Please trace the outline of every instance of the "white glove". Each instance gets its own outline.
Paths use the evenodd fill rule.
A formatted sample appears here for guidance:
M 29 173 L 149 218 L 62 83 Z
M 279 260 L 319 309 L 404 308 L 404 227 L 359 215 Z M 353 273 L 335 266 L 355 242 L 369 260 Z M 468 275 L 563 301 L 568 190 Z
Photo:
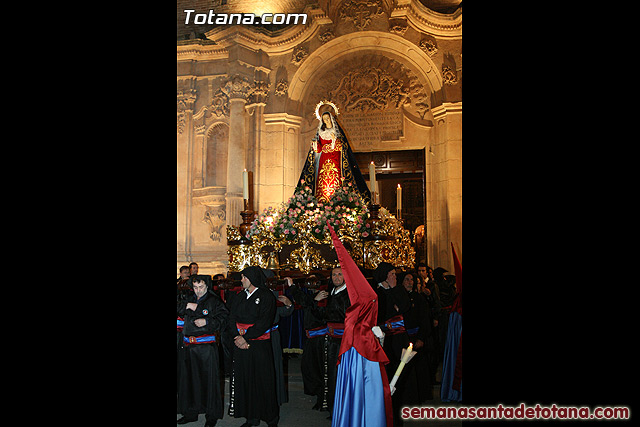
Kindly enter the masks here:
M 372 329 L 373 333 L 379 340 L 382 347 L 383 345 L 385 335 L 384 333 L 379 326 L 374 326 Z

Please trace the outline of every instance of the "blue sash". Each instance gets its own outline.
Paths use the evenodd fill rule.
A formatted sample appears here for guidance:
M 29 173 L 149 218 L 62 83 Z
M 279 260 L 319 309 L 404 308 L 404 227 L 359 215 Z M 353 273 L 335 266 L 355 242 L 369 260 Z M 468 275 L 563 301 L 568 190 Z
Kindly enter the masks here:
M 211 343 L 216 341 L 215 336 L 216 335 L 203 335 L 196 337 L 192 336 L 188 337 L 186 336 L 183 337 L 183 341 L 188 344 L 189 344 Z
M 324 328 L 317 330 L 306 330 L 307 335 L 309 338 L 318 336 L 322 336 L 326 335 L 329 331 L 328 327 L 324 327 Z

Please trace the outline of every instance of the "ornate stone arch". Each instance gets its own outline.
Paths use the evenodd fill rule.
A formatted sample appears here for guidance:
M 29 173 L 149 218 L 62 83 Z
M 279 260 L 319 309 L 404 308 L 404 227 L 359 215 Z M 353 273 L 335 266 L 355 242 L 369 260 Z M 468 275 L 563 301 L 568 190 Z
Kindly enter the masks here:
M 316 50 L 304 61 L 291 79 L 288 91 L 289 98 L 292 102 L 297 114 L 301 114 L 308 90 L 313 79 L 323 75 L 326 71 L 340 62 L 347 56 L 358 52 L 371 51 L 385 55 L 401 63 L 413 71 L 428 88 L 432 98 L 432 105 L 437 105 L 441 103 L 438 98 L 443 86 L 443 82 L 437 66 L 429 56 L 420 47 L 405 39 L 395 34 L 376 31 L 361 31 L 348 34 L 334 39 L 324 44 Z

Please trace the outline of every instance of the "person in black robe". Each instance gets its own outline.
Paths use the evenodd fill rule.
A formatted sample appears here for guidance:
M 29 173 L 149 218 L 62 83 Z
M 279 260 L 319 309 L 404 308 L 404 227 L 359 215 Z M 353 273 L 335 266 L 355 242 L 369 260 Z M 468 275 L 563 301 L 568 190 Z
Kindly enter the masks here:
M 240 283 L 241 277 L 241 272 L 230 272 L 228 275 L 227 283 L 225 284 L 228 288 L 224 290 L 224 294 L 222 294 L 222 298 L 228 308 L 232 306 L 233 299 L 240 293 L 245 294 Z M 223 361 L 224 375 L 230 378 L 232 370 L 232 357 L 233 349 L 235 346 L 230 336 L 224 330 L 222 334 L 221 344 Z
M 179 354 L 183 339 L 183 332 L 184 320 L 181 316 L 180 312 L 181 302 L 185 301 L 189 295 L 194 294 L 190 284 L 189 273 L 189 266 L 182 266 L 180 269 L 180 278 L 177 279 L 177 305 L 178 309 L 177 318 L 177 349 L 176 354 L 177 376 L 177 386 L 179 383 L 180 371 Z
M 199 413 L 206 413 L 206 427 L 214 426 L 218 419 L 222 419 L 224 414 L 223 401 L 223 395 L 220 388 L 220 384 L 218 351 L 216 334 L 226 326 L 226 322 L 229 312 L 218 296 L 208 291 L 210 283 L 210 277 L 205 275 L 196 275 L 191 278 L 194 293 L 178 303 L 178 315 L 184 319 L 183 331 L 183 340 L 178 356 L 179 368 L 177 412 L 183 415 L 176 423 L 181 424 L 196 421 Z
M 333 413 L 337 376 L 338 364 L 338 357 L 344 331 L 344 324 L 347 310 L 351 304 L 341 267 L 332 269 L 332 287 L 328 292 L 327 301 L 326 306 L 323 307 L 318 304 L 315 308 L 316 314 L 321 316 L 326 323 L 329 330 L 328 338 L 326 364 L 328 384 L 327 399 L 327 404 L 330 414 L 329 419 Z
M 276 426 L 279 420 L 279 407 L 277 399 L 274 361 L 270 330 L 276 313 L 276 299 L 266 284 L 266 277 L 260 267 L 248 267 L 243 270 L 241 279 L 244 290 L 234 297 L 230 303 L 230 315 L 226 333 L 233 343 L 232 367 L 229 415 L 238 418 L 243 417 L 247 420 L 242 427 L 257 426 L 262 419 L 270 426 Z
M 439 318 L 439 331 L 438 335 L 439 341 L 439 361 L 443 361 L 446 341 L 448 332 L 449 316 L 452 306 L 454 300 L 457 295 L 457 291 L 455 285 L 455 275 L 444 275 L 449 271 L 441 267 L 438 267 L 433 270 L 434 281 L 437 285 L 439 292 L 440 307 Z
M 397 281 L 408 293 L 411 305 L 409 310 L 403 314 L 406 330 L 410 340 L 413 344 L 413 351 L 417 352 L 408 365 L 409 369 L 414 369 L 417 380 L 418 392 L 417 403 L 424 403 L 425 401 L 433 399 L 433 393 L 427 353 L 431 345 L 431 324 L 427 300 L 424 295 L 417 290 L 417 286 L 416 274 L 411 271 L 407 271 L 398 275 Z
M 351 305 L 341 267 L 337 267 L 332 269 L 331 281 L 332 287 L 326 291 L 320 291 L 314 300 L 315 304 L 309 306 L 309 310 L 317 318 L 326 323 L 328 329 L 326 339 L 325 353 L 323 356 L 323 371 L 326 373 L 323 379 L 323 402 L 320 409 L 326 408 L 330 413 L 329 420 L 333 412 L 337 375 L 337 365 L 338 357 L 344 331 L 344 323 L 346 315 L 346 311 Z M 321 304 L 321 301 L 326 298 L 326 304 Z
M 326 326 L 326 322 L 319 317 L 315 315 L 311 308 L 317 304 L 315 298 L 321 295 L 319 290 L 310 289 L 306 291 L 294 286 L 289 288 L 289 292 L 296 303 L 302 307 L 303 311 L 303 326 L 305 330 L 306 339 L 303 345 L 303 351 L 301 361 L 301 372 L 303 380 L 303 386 L 304 394 L 312 396 L 316 396 L 316 402 L 312 408 L 314 410 L 318 410 L 327 409 L 327 403 L 325 393 L 325 383 L 324 379 L 326 374 L 325 363 L 328 338 L 328 330 Z
M 418 263 L 418 279 L 422 282 L 421 291 L 427 301 L 428 305 L 429 323 L 431 327 L 430 337 L 427 342 L 427 357 L 431 382 L 434 386 L 441 383 L 434 378 L 440 361 L 439 342 L 439 325 L 441 306 L 438 286 L 433 279 L 433 269 L 423 262 Z
M 278 325 L 282 317 L 288 317 L 292 315 L 294 311 L 293 304 L 286 295 L 279 295 L 278 291 L 272 289 L 272 292 L 277 301 L 275 315 L 271 332 L 271 340 L 273 352 L 276 377 L 276 390 L 278 406 L 288 402 L 288 397 L 285 382 L 283 359 L 283 354 L 281 340 L 281 336 Z M 274 277 L 275 273 L 271 270 L 263 269 L 266 278 Z
M 378 297 L 378 325 L 385 334 L 383 348 L 390 362 L 385 367 L 388 378 L 392 378 L 400 362 L 403 347 L 407 348 L 410 342 L 404 323 L 403 314 L 409 310 L 411 302 L 407 291 L 401 286 L 397 286 L 395 266 L 382 261 L 374 272 L 374 288 Z M 405 367 L 396 384 L 396 390 L 392 397 L 394 424 L 399 425 L 403 424 L 400 414 L 401 407 L 413 403 L 418 393 L 415 375 L 411 375 L 412 370 Z
M 278 295 L 278 291 L 272 290 L 272 292 L 278 301 L 284 305 L 281 306 L 277 305 L 271 333 L 271 338 L 274 361 L 274 365 L 276 376 L 276 392 L 278 404 L 279 405 L 289 402 L 286 386 L 286 382 L 284 373 L 283 350 L 282 352 L 281 335 L 278 326 L 280 322 L 281 318 L 291 316 L 294 311 L 293 303 L 284 295 Z

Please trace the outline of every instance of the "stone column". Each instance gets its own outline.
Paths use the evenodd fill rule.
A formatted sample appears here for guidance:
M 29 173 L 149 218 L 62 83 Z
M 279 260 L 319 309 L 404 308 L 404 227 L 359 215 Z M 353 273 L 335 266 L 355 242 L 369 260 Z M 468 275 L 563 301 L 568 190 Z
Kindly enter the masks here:
M 433 267 L 443 267 L 453 273 L 453 260 L 451 250 L 452 242 L 462 263 L 462 134 L 462 102 L 451 103 L 447 102 L 432 109 L 433 116 L 436 123 L 434 139 L 426 156 L 428 173 L 427 216 L 427 242 L 428 264 Z M 430 149 L 434 156 L 429 153 Z
M 249 126 L 248 131 L 247 142 L 246 159 L 245 163 L 248 171 L 253 171 L 253 188 L 250 189 L 250 195 L 253 194 L 253 205 L 249 207 L 258 212 L 258 202 L 261 197 L 259 184 L 262 179 L 260 166 L 263 160 L 261 156 L 261 151 L 264 129 L 264 111 L 268 97 L 269 82 L 265 80 L 256 80 L 249 96 L 248 103 L 245 107 L 248 117 Z
M 177 150 L 178 162 L 177 185 L 177 209 L 178 213 L 177 236 L 178 264 L 191 261 L 190 219 L 192 198 L 191 194 L 193 182 L 192 158 L 194 134 L 193 125 L 193 110 L 197 94 L 190 80 L 180 81 L 177 93 Z
M 269 206 L 275 206 L 292 196 L 299 177 L 302 166 L 298 164 L 298 142 L 302 117 L 290 115 L 286 113 L 270 113 L 264 114 L 265 126 L 265 134 L 259 152 L 260 159 L 258 189 L 260 195 L 258 207 L 258 212 Z
M 257 202 L 260 198 L 260 187 L 258 184 L 261 180 L 261 172 L 260 168 L 261 162 L 261 150 L 260 150 L 264 124 L 264 113 L 265 103 L 254 103 L 246 105 L 245 109 L 250 117 L 249 122 L 250 122 L 247 145 L 246 160 L 247 170 L 253 172 L 253 188 L 249 191 L 253 193 L 253 206 L 250 207 L 255 211 L 259 211 Z
M 243 189 L 242 172 L 246 168 L 245 159 L 246 135 L 245 105 L 251 86 L 247 78 L 237 75 L 227 81 L 221 89 L 229 98 L 229 133 L 227 167 L 227 190 L 225 195 L 226 201 L 226 217 L 227 225 L 239 225 L 242 221 L 240 213 L 243 209 Z

